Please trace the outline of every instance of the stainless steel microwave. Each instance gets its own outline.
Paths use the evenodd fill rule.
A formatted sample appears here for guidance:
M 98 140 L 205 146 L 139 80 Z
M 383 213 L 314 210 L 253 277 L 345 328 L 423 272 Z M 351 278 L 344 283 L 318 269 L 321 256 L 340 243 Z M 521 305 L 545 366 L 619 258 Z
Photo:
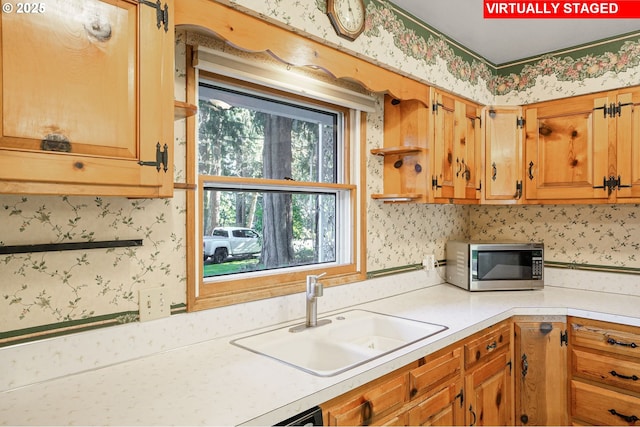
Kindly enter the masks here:
M 544 243 L 538 243 L 463 241 L 448 241 L 446 247 L 446 281 L 469 291 L 522 290 L 540 289 L 544 287 Z

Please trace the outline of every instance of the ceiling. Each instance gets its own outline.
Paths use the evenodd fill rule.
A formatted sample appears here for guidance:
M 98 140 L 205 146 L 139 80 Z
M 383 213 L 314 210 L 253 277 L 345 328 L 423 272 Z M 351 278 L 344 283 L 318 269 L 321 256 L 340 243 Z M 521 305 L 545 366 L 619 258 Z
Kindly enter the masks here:
M 391 0 L 391 2 L 443 34 L 495 64 L 499 65 L 598 40 L 632 32 L 640 32 L 640 19 L 483 19 L 483 0 Z

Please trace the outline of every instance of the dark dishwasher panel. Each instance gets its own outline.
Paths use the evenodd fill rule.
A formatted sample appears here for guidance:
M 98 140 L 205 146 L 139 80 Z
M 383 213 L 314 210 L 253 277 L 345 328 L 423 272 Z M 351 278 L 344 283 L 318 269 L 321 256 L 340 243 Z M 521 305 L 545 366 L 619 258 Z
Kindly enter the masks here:
M 288 419 L 275 424 L 277 426 L 322 426 L 323 424 L 322 413 L 321 408 L 316 406 Z

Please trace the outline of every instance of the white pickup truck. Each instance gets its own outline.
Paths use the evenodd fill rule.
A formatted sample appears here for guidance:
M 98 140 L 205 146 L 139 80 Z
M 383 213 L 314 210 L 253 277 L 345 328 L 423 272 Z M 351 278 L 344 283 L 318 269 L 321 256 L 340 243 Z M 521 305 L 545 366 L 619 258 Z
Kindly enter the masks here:
M 262 249 L 261 238 L 257 232 L 249 228 L 239 227 L 216 227 L 210 236 L 204 236 L 203 241 L 203 257 L 205 262 L 210 257 L 214 263 L 221 263 L 230 258 L 245 258 L 253 256 L 260 253 Z

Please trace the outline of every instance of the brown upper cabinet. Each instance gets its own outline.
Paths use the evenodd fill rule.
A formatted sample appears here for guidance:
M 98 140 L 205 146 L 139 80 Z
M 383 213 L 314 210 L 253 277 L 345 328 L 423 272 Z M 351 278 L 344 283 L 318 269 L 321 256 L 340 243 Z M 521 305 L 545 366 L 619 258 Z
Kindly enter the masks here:
M 517 204 L 523 202 L 522 143 L 522 129 L 523 125 L 522 108 L 518 107 L 485 107 L 483 111 L 485 137 L 483 162 L 484 166 L 483 204 Z
M 434 202 L 446 202 L 476 203 L 480 200 L 481 174 L 480 160 L 481 140 L 481 124 L 480 115 L 481 107 L 474 103 L 438 90 L 434 90 L 432 105 L 432 169 L 432 188 Z
M 0 18 L 1 53 L 0 60 L 1 85 L 0 92 L 0 193 L 91 195 L 116 195 L 134 197 L 165 197 L 173 195 L 173 105 L 174 52 L 173 0 L 159 2 L 76 0 L 63 2 L 47 0 L 39 2 L 40 13 L 4 13 Z
M 479 202 L 482 177 L 480 164 L 481 134 L 480 106 L 444 92 L 432 90 L 430 106 L 421 100 L 401 100 L 385 95 L 384 130 L 384 147 L 371 150 L 373 154 L 384 156 L 384 190 L 382 194 L 373 194 L 372 198 L 390 202 L 457 203 L 475 203 Z
M 637 110 L 640 100 L 640 89 L 636 88 L 581 96 L 531 105 L 525 108 L 526 127 L 525 150 L 525 193 L 527 201 L 549 203 L 560 202 L 599 203 L 630 201 L 640 195 L 640 155 L 638 151 L 640 114 Z

